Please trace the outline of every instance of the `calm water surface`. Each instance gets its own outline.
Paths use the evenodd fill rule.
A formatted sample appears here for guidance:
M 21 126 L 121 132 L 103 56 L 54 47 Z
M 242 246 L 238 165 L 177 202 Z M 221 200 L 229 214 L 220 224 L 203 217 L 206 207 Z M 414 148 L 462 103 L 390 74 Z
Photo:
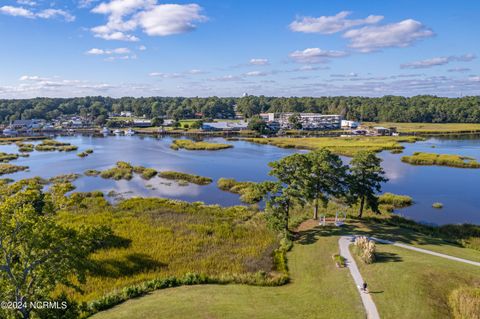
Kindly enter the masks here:
M 202 201 L 210 204 L 233 205 L 240 204 L 238 196 L 219 190 L 216 186 L 216 181 L 223 176 L 240 180 L 262 181 L 268 179 L 268 163 L 297 151 L 239 141 L 229 141 L 235 148 L 217 151 L 190 151 L 184 150 L 174 151 L 169 148 L 172 139 L 168 137 L 160 139 L 152 137 L 126 136 L 93 137 L 85 136 L 57 137 L 58 140 L 79 146 L 78 152 L 32 152 L 28 158 L 21 158 L 11 163 L 30 166 L 30 171 L 3 176 L 18 179 L 36 176 L 47 178 L 68 173 L 82 173 L 87 169 L 101 170 L 112 167 L 117 161 L 125 161 L 159 170 L 173 170 L 210 177 L 215 180 L 211 185 L 205 186 L 190 185 L 181 186 L 174 182 L 155 177 L 147 182 L 136 175 L 131 181 L 119 181 L 83 176 L 74 182 L 78 191 L 102 190 L 106 193 L 113 191 L 123 194 L 123 197 L 140 196 L 157 196 L 192 201 Z M 460 140 L 430 139 L 426 141 L 407 145 L 403 154 L 392 154 L 382 151 L 383 165 L 390 181 L 384 187 L 384 191 L 408 195 L 414 197 L 415 205 L 397 212 L 416 221 L 436 224 L 461 223 L 466 222 L 480 224 L 480 169 L 466 169 L 426 166 L 413 166 L 400 162 L 401 156 L 411 154 L 416 151 L 458 154 L 470 156 L 480 160 L 480 139 Z M 1 145 L 0 152 L 16 153 L 18 148 L 14 145 Z M 94 153 L 85 158 L 80 158 L 75 154 L 90 148 L 94 149 Z M 433 202 L 442 202 L 445 208 L 439 210 L 431 207 Z M 213 138 L 214 142 L 226 142 L 220 138 Z

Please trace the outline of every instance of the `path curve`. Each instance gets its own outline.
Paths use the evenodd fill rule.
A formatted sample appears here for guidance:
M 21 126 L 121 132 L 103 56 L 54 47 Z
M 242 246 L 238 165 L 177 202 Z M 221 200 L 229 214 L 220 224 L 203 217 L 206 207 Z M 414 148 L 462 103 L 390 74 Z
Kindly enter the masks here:
M 377 242 L 385 244 L 389 244 L 407 249 L 427 254 L 435 256 L 452 260 L 477 266 L 480 266 L 480 262 L 476 262 L 471 260 L 461 258 L 448 255 L 428 250 L 409 245 L 388 240 L 378 238 L 374 237 L 368 237 L 371 239 Z
M 352 244 L 355 236 L 342 236 L 339 240 L 339 247 L 340 255 L 346 259 L 346 265 L 349 269 L 352 276 L 360 294 L 361 299 L 367 314 L 367 319 L 380 319 L 379 313 L 373 300 L 370 294 L 365 293 L 360 290 L 364 282 L 356 263 L 349 249 L 350 244 Z

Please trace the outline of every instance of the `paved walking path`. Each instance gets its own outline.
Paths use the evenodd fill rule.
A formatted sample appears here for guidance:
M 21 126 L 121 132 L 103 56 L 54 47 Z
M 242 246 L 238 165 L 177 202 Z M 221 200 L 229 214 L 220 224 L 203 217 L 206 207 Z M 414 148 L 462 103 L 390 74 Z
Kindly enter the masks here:
M 480 266 L 480 262 L 477 262 L 465 259 L 452 256 L 420 248 L 409 245 L 404 244 L 388 240 L 378 238 L 374 237 L 369 238 L 377 242 L 385 244 L 389 244 L 407 249 L 419 252 L 436 256 L 452 260 L 469 264 L 477 266 Z
M 361 298 L 367 314 L 367 319 L 380 319 L 379 313 L 373 300 L 370 294 L 365 293 L 360 290 L 364 282 L 354 259 L 350 252 L 349 247 L 351 243 L 352 245 L 353 236 L 342 236 L 339 240 L 339 247 L 340 255 L 346 259 L 346 266 L 348 267 L 356 285 L 358 287 Z

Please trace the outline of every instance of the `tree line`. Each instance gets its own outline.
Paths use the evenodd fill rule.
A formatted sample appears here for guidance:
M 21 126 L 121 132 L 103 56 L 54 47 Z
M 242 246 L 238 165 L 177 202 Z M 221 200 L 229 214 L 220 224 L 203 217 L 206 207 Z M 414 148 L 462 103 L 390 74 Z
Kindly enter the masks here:
M 210 97 L 206 98 L 168 97 L 145 97 L 135 98 L 131 97 L 115 98 L 97 96 L 93 97 L 67 98 L 45 98 L 0 100 L 0 122 L 5 124 L 18 119 L 26 119 L 39 118 L 50 120 L 63 115 L 80 115 L 102 124 L 110 112 L 117 113 L 124 111 L 132 112 L 135 116 L 160 117 L 167 117 L 175 119 L 202 118 L 231 118 L 235 116 L 235 110 L 248 118 L 263 112 L 310 112 L 328 114 L 339 114 L 350 120 L 354 120 L 380 122 L 385 121 L 391 122 L 464 123 L 471 123 L 480 122 L 480 96 L 475 96 L 456 98 L 449 98 L 424 95 L 411 97 L 387 96 L 375 98 L 361 97 L 282 97 L 248 96 L 240 98 L 231 98 Z

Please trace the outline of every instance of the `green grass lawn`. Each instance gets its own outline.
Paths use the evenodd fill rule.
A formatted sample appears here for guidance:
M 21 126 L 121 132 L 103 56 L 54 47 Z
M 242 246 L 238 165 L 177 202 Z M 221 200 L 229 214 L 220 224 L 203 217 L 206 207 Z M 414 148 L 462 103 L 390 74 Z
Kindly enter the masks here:
M 263 287 L 240 285 L 213 285 L 189 286 L 160 290 L 144 297 L 128 301 L 112 309 L 99 313 L 91 318 L 99 319 L 182 318 L 249 318 L 365 318 L 365 313 L 353 281 L 347 269 L 336 269 L 331 255 L 338 252 L 338 237 L 327 231 L 324 236 L 319 236 L 321 230 L 304 232 L 302 237 L 295 245 L 292 251 L 288 255 L 288 263 L 291 276 L 291 283 L 278 287 Z
M 390 245 L 381 245 L 377 245 L 378 262 L 367 265 L 357 259 L 357 263 L 364 278 L 369 285 L 369 289 L 380 313 L 381 318 L 386 319 L 416 318 L 429 319 L 451 318 L 448 302 L 448 296 L 455 288 L 466 285 L 480 285 L 480 267 L 470 265 L 400 248 Z

